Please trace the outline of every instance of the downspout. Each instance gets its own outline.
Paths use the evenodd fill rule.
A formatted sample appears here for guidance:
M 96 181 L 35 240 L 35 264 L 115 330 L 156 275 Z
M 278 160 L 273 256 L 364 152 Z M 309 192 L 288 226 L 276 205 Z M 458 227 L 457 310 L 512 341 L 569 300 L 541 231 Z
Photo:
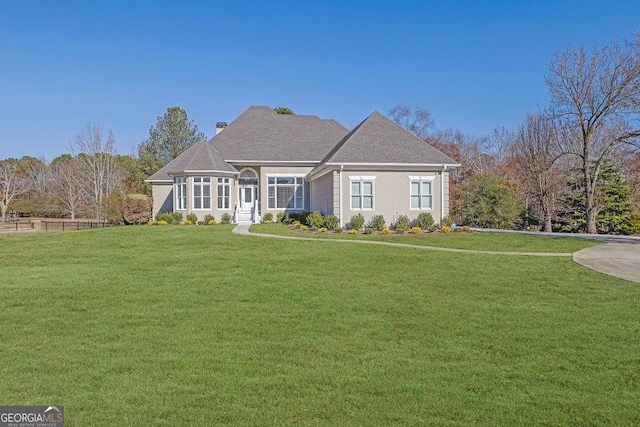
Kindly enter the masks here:
M 447 168 L 446 164 L 443 164 L 443 169 L 441 173 L 441 190 L 440 188 L 441 196 L 441 215 L 440 224 L 441 222 L 441 225 L 445 215 L 444 214 L 444 174 Z
M 344 224 L 343 221 L 343 178 L 342 174 L 343 170 L 343 164 L 340 165 L 339 186 L 339 214 L 341 226 Z

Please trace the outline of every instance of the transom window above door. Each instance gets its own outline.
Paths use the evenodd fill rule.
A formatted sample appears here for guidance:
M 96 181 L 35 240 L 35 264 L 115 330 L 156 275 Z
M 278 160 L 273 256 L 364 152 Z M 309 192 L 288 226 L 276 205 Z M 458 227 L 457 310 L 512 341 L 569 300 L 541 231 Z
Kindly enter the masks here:
M 258 177 L 254 170 L 249 169 L 245 169 L 245 170 L 241 172 L 238 178 L 238 184 L 241 185 L 258 185 Z

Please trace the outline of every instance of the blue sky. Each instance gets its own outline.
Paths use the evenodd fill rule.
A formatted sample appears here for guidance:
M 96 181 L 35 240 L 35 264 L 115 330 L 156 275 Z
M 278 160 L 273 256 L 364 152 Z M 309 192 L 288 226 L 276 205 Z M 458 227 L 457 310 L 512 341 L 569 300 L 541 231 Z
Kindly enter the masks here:
M 478 137 L 489 133 L 497 126 L 516 128 L 528 112 L 547 107 L 548 97 L 544 79 L 554 52 L 570 44 L 603 45 L 614 40 L 621 41 L 640 29 L 640 0 L 603 1 L 375 1 L 221 1 L 217 2 L 137 1 L 6 1 L 0 2 L 0 157 L 43 156 L 48 160 L 69 151 L 69 144 L 89 121 L 114 132 L 119 154 L 130 154 L 148 135 L 149 129 L 169 106 L 181 106 L 209 138 L 214 135 L 216 121 L 231 121 L 251 105 L 288 106 L 298 113 L 335 119 L 351 129 L 376 109 L 385 115 L 398 102 L 426 108 L 433 114 L 437 129 L 455 128 Z

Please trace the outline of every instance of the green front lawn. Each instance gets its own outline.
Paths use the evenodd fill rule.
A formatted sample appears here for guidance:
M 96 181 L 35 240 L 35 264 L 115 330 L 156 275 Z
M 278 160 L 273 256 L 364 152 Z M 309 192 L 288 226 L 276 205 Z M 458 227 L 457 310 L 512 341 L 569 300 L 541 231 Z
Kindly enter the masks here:
M 581 249 L 603 243 L 598 241 L 574 238 L 508 234 L 504 233 L 478 232 L 464 233 L 466 232 L 412 234 L 392 234 L 388 235 L 376 234 L 367 235 L 363 234 L 352 235 L 345 233 L 338 234 L 329 232 L 323 233 L 307 231 L 291 230 L 284 224 L 278 223 L 274 224 L 253 224 L 250 228 L 250 232 L 297 237 L 329 239 L 362 240 L 369 240 L 437 247 L 473 250 L 513 252 L 541 252 L 572 253 Z
M 640 285 L 599 274 L 575 264 L 568 258 L 546 258 L 419 251 L 396 247 L 323 243 L 233 235 L 230 226 L 139 226 L 80 232 L 0 235 L 0 402 L 6 405 L 64 405 L 68 426 L 166 425 L 640 425 Z

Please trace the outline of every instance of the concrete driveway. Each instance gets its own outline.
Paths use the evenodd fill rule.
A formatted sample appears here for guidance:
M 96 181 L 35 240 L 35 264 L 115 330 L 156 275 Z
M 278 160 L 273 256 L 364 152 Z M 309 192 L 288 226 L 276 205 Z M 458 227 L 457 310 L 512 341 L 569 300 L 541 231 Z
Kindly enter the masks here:
M 593 270 L 601 272 L 612 276 L 640 283 L 640 241 L 635 241 L 626 243 L 608 243 L 604 245 L 592 246 L 573 253 L 573 261 Z

